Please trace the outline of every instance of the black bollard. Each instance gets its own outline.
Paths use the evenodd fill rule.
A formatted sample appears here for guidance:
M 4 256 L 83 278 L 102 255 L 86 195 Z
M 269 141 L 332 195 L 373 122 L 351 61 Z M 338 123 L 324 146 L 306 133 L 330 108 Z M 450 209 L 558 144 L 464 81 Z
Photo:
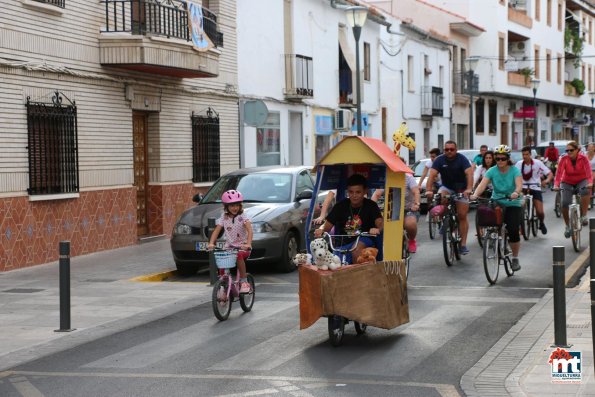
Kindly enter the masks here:
M 60 329 L 54 331 L 56 332 L 69 332 L 75 330 L 71 328 L 70 280 L 70 241 L 61 241 L 59 244 L 59 283 L 60 305 Z
M 555 347 L 569 347 L 567 343 L 566 328 L 566 309 L 565 286 L 565 254 L 563 246 L 553 246 L 553 282 L 554 304 L 554 315 Z
M 210 286 L 214 285 L 218 278 L 218 270 L 216 266 L 215 259 L 213 251 L 209 251 L 209 268 L 210 282 Z M 209 240 L 216 226 L 216 218 L 208 218 L 208 236 Z

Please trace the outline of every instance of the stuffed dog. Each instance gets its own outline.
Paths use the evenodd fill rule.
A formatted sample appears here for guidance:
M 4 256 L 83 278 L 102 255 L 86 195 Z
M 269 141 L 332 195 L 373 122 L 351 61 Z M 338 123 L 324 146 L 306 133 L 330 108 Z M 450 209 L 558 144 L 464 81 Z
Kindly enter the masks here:
M 312 253 L 313 260 L 316 266 L 321 270 L 334 270 L 341 266 L 340 258 L 329 251 L 328 243 L 322 238 L 317 238 L 312 241 L 310 245 L 310 250 Z
M 366 263 L 375 263 L 376 261 L 376 256 L 378 253 L 378 249 L 377 249 L 373 247 L 369 247 L 363 249 L 360 256 L 357 258 L 356 262 L 357 264 Z
M 312 264 L 312 255 L 307 253 L 299 253 L 295 255 L 293 259 L 293 263 L 297 266 L 308 264 Z

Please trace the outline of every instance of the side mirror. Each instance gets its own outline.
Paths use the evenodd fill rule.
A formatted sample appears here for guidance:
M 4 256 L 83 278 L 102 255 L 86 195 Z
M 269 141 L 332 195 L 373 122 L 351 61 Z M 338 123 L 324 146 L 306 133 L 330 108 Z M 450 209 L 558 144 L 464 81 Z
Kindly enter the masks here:
M 192 201 L 196 203 L 198 203 L 203 199 L 203 195 L 200 193 L 195 194 L 192 198 Z
M 303 191 L 296 196 L 295 201 L 300 201 L 306 199 L 311 199 L 313 196 L 313 191 L 309 189 L 307 189 Z

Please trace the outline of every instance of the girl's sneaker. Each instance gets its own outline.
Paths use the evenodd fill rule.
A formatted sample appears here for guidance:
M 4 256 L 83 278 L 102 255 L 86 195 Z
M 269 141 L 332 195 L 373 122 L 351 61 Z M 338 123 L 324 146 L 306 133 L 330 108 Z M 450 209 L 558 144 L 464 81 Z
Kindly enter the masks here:
M 250 283 L 246 282 L 241 282 L 240 289 L 239 293 L 240 292 L 242 294 L 246 294 L 251 292 L 251 287 Z

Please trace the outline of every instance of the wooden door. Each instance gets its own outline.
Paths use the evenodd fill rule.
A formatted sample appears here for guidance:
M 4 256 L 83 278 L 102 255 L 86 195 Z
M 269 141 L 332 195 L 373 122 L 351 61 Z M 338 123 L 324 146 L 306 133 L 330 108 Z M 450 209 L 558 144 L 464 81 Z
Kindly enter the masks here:
M 137 189 L 137 235 L 142 236 L 147 235 L 148 231 L 147 208 L 147 114 L 136 112 L 133 115 L 133 136 L 134 176 L 134 185 Z
M 508 122 L 501 122 L 501 144 L 504 145 L 509 145 L 508 142 Z

